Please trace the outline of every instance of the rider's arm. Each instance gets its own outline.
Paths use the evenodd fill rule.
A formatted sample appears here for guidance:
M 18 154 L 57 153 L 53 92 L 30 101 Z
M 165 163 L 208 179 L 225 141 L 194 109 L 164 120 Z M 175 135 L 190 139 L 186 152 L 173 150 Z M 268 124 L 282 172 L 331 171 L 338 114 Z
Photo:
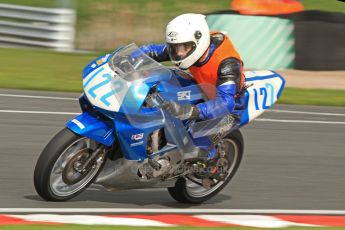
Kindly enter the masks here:
M 241 63 L 238 59 L 232 58 L 227 58 L 221 63 L 218 69 L 218 78 L 216 87 L 217 93 L 216 98 L 208 101 L 204 103 L 197 104 L 200 114 L 200 119 L 209 119 L 213 118 L 220 117 L 233 112 L 235 105 L 235 101 L 234 97 L 238 91 L 238 87 L 240 80 L 242 70 Z
M 166 44 L 147 44 L 149 45 L 144 45 L 140 47 L 141 50 L 150 57 L 156 61 L 159 62 L 169 61 L 170 60 Z

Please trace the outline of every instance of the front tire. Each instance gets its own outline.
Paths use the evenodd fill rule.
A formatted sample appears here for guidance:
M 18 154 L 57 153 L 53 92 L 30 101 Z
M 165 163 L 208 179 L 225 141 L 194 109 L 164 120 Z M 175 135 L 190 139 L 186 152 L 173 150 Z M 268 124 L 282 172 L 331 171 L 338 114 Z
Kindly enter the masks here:
M 224 142 L 228 146 L 225 152 L 231 164 L 229 164 L 227 170 L 227 174 L 224 181 L 217 181 L 213 186 L 209 188 L 205 188 L 201 185 L 201 181 L 196 178 L 193 178 L 192 181 L 181 176 L 176 182 L 174 187 L 167 188 L 169 193 L 176 201 L 183 203 L 201 203 L 207 201 L 218 193 L 228 184 L 235 174 L 240 164 L 243 155 L 244 147 L 243 137 L 240 131 L 237 130 L 227 135 L 223 140 Z M 194 183 L 198 181 L 200 183 Z
M 105 160 L 105 152 L 99 152 L 101 153 L 87 163 L 93 152 L 101 146 L 100 144 L 85 137 L 80 136 L 74 133 L 67 128 L 64 128 L 50 141 L 42 152 L 37 162 L 34 173 L 34 185 L 37 192 L 44 200 L 51 201 L 66 201 L 76 196 L 86 189 L 95 179 L 103 167 Z M 89 167 L 82 167 L 82 171 L 79 167 L 85 164 Z

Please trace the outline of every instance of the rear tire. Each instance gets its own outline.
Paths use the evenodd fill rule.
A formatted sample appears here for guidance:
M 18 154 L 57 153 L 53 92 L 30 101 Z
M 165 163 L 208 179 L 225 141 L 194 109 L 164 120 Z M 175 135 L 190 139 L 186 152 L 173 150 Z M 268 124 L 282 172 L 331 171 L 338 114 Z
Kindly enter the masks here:
M 66 201 L 76 196 L 86 189 L 95 179 L 103 167 L 105 161 L 104 157 L 92 163 L 92 167 L 83 174 L 75 169 L 76 165 L 82 160 L 86 161 L 85 156 L 89 156 L 93 149 L 91 147 L 91 142 L 94 145 L 99 144 L 87 138 L 78 135 L 74 133 L 67 128 L 64 128 L 57 134 L 52 139 L 43 150 L 37 162 L 34 173 L 34 185 L 37 192 L 44 200 L 51 201 Z M 81 177 L 71 178 L 76 175 Z M 70 180 L 65 179 L 70 177 Z
M 196 185 L 194 190 L 187 184 L 190 184 L 189 180 L 181 176 L 176 182 L 174 187 L 167 188 L 169 193 L 176 201 L 183 203 L 200 203 L 204 202 L 208 200 L 217 194 L 228 184 L 235 174 L 240 164 L 243 155 L 244 147 L 243 137 L 240 131 L 236 130 L 225 137 L 223 141 L 234 145 L 233 151 L 234 153 L 234 160 L 229 167 L 229 171 L 227 176 L 224 181 L 220 184 L 216 185 L 208 190 L 199 185 L 199 189 Z M 228 155 L 230 154 L 227 152 L 225 153 Z M 201 192 L 197 191 L 200 190 Z

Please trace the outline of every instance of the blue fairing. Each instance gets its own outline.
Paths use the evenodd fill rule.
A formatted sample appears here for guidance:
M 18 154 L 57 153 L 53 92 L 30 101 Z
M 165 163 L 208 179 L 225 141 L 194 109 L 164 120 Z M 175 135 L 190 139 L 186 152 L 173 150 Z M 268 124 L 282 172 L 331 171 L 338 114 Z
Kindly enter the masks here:
M 97 68 L 107 63 L 109 59 L 111 56 L 111 54 L 105 54 L 107 55 L 103 55 L 99 57 L 98 57 L 90 62 L 83 70 L 83 78 L 84 78 L 90 73 Z
M 67 122 L 66 125 L 70 130 L 79 135 L 87 137 L 103 144 L 107 146 L 111 146 L 113 144 L 114 140 L 114 135 L 113 133 L 114 129 L 112 126 L 111 122 L 105 121 L 103 121 L 92 116 L 87 112 L 85 112 L 73 119 Z
M 151 114 L 147 116 L 139 116 L 137 117 L 133 116 L 128 117 L 118 114 L 113 121 L 116 127 L 117 136 L 121 144 L 120 146 L 125 158 L 131 160 L 137 160 L 141 161 L 148 157 L 146 153 L 147 145 L 147 141 L 150 133 L 154 132 L 153 131 L 164 127 L 163 123 L 159 122 L 160 119 L 154 117 L 161 116 L 160 113 L 151 112 Z
M 279 97 L 284 85 L 284 80 L 277 74 L 271 71 L 252 71 L 247 73 L 246 82 L 255 84 L 245 90 L 241 97 L 234 97 L 237 91 L 236 84 L 227 84 L 216 87 L 217 97 L 213 100 L 208 100 L 201 86 L 197 84 L 189 74 L 177 69 L 163 67 L 148 57 L 144 55 L 142 51 L 130 45 L 111 55 L 104 55 L 91 62 L 83 71 L 83 84 L 85 93 L 79 100 L 83 113 L 67 123 L 67 127 L 75 133 L 92 139 L 107 146 L 112 146 L 115 141 L 119 144 L 124 159 L 141 161 L 163 154 L 177 147 L 181 152 L 190 150 L 196 146 L 207 149 L 212 145 L 208 136 L 215 134 L 222 127 L 223 117 L 227 114 L 234 114 L 238 119 L 232 129 L 237 129 L 253 120 L 272 105 Z M 180 104 L 194 104 L 198 106 L 202 114 L 202 119 L 195 121 L 180 121 L 159 106 L 166 101 L 174 101 Z M 151 146 L 158 134 L 162 136 L 164 132 L 162 145 L 153 153 Z M 111 106 L 105 107 L 103 98 L 106 98 Z M 216 152 L 210 150 L 210 157 Z M 146 47 L 146 51 L 151 52 L 150 47 Z M 155 92 L 159 93 L 159 97 L 155 98 Z M 159 47 L 161 54 L 164 47 Z M 122 87 L 117 86 L 120 81 Z M 157 103 L 155 107 L 151 103 Z M 150 93 L 150 98 L 146 99 Z

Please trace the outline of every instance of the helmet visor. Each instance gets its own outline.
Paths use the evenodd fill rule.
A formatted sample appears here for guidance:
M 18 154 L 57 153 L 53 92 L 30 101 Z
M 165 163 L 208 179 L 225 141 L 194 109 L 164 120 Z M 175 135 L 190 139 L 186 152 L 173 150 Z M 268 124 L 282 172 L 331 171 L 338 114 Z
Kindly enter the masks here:
M 195 43 L 191 41 L 192 42 L 180 43 L 175 44 L 169 43 L 167 44 L 169 55 L 172 61 L 180 61 L 184 59 L 190 55 L 195 51 L 196 47 Z

